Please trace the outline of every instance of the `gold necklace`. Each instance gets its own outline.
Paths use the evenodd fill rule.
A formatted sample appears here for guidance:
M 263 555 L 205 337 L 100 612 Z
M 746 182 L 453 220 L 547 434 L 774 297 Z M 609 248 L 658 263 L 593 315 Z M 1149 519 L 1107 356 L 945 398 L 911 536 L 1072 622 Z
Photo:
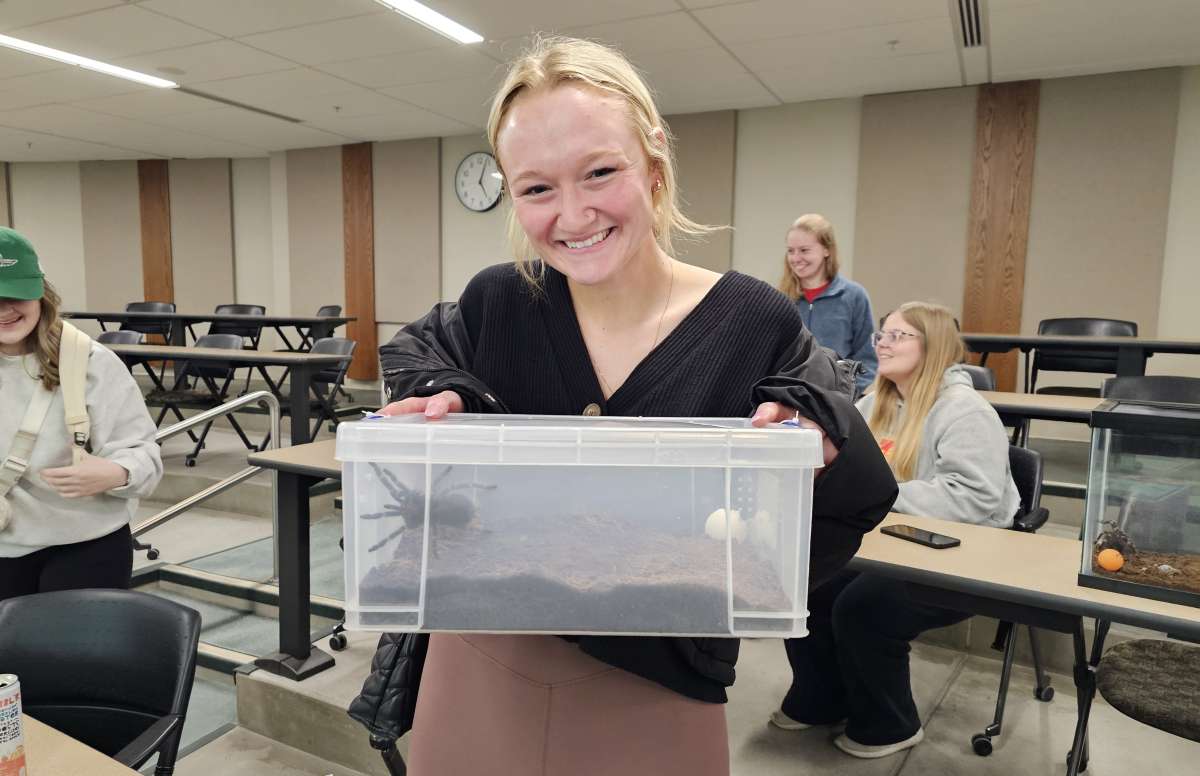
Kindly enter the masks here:
M 23 369 L 29 378 L 36 381 L 42 380 L 40 376 L 30 373 L 28 366 L 27 354 L 21 356 L 21 362 Z
M 672 263 L 668 291 L 656 328 L 655 338 L 650 347 L 642 358 L 643 360 L 658 346 L 660 339 L 662 326 L 673 294 L 673 285 L 675 272 L 673 260 Z M 615 393 L 598 369 L 594 371 L 601 382 L 606 394 L 606 399 L 610 397 Z

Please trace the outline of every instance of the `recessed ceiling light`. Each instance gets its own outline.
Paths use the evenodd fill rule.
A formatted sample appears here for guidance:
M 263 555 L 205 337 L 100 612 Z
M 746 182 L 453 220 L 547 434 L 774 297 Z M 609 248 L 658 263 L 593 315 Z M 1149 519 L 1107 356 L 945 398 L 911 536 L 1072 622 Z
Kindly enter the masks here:
M 0 45 L 27 53 L 97 72 L 158 88 L 178 88 L 178 83 L 78 55 L 4 35 L 0 35 Z
M 403 15 L 444 36 L 464 44 L 482 43 L 483 37 L 471 30 L 436 11 L 414 0 L 377 0 L 377 2 Z

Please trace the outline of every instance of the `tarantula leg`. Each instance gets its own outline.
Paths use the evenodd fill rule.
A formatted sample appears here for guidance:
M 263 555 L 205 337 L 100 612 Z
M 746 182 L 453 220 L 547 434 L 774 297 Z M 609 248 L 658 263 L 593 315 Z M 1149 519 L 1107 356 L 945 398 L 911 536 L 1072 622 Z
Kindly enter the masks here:
M 389 517 L 403 517 L 403 511 L 396 505 L 386 505 L 384 510 L 378 512 L 359 515 L 359 519 L 364 520 L 374 520 Z
M 402 526 L 378 542 L 372 545 L 368 549 L 369 552 L 374 552 L 381 548 L 392 540 L 396 538 L 406 530 L 407 526 Z

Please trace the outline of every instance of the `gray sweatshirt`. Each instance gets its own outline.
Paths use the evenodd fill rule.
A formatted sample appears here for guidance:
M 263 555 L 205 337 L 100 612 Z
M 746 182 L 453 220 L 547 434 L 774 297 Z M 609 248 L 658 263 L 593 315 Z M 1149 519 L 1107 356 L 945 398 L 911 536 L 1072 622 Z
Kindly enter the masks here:
M 136 510 L 138 498 L 152 493 L 163 474 L 159 448 L 154 439 L 157 430 L 148 413 L 138 385 L 118 357 L 104 347 L 93 342 L 88 364 L 85 394 L 91 425 L 91 453 L 117 463 L 129 471 L 128 485 L 94 496 L 78 499 L 65 499 L 39 477 L 41 469 L 68 466 L 72 464 L 72 451 L 65 424 L 61 386 L 57 389 L 31 456 L 30 467 L 7 496 L 12 507 L 12 522 L 0 534 L 0 557 L 18 557 L 46 547 L 91 540 L 111 533 L 130 521 Z M 28 373 L 38 374 L 36 358 L 0 355 L 0 460 L 6 458 L 37 383 Z
M 894 511 L 962 522 L 1009 528 L 1020 505 L 1020 497 L 1010 471 L 1008 453 L 1009 443 L 997 413 L 973 388 L 969 375 L 957 366 L 951 366 L 944 374 L 939 394 L 925 422 L 915 474 L 911 480 L 899 483 L 899 496 L 894 505 Z M 876 397 L 873 393 L 862 398 L 856 405 L 862 415 L 868 419 Z

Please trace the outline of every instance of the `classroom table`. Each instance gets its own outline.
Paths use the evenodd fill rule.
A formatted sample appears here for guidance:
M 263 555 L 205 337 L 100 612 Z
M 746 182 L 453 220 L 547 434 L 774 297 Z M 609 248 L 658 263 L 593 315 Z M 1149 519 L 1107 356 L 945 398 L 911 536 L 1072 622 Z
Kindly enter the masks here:
M 255 660 L 256 666 L 268 672 L 298 681 L 332 667 L 335 662 L 332 656 L 311 644 L 310 621 L 310 515 L 309 488 L 324 479 L 341 479 L 341 464 L 335 460 L 335 439 L 249 454 L 247 463 L 277 472 L 275 499 L 278 528 L 279 651 Z
M 22 723 L 28 776 L 140 776 L 137 772 L 98 751 L 55 729 L 50 727 L 27 715 L 22 715 Z
M 256 325 L 274 328 L 288 351 L 303 352 L 309 350 L 316 339 L 333 336 L 335 328 L 358 319 L 348 316 L 290 316 L 202 313 L 110 312 L 66 311 L 59 314 L 64 318 L 97 321 L 103 331 L 107 322 L 123 324 L 138 321 L 167 321 L 169 325 L 168 343 L 177 346 L 186 346 L 186 334 L 193 324 L 220 322 Z M 294 328 L 301 341 L 294 345 L 284 332 L 285 328 Z
M 963 333 L 961 337 L 970 351 L 982 354 L 981 365 L 986 362 L 987 354 L 1006 352 L 1016 349 L 1027 355 L 1036 348 L 1053 347 L 1075 350 L 1115 350 L 1117 354 L 1116 375 L 1121 376 L 1144 376 L 1145 360 L 1156 353 L 1200 354 L 1200 339 L 1169 340 L 1134 337 L 1109 337 L 1054 335 L 1032 335 L 981 333 Z
M 901 523 L 960 538 L 961 546 L 940 551 L 882 534 L 878 529 L 868 534 L 849 568 L 902 580 L 912 585 L 914 595 L 931 604 L 1070 634 L 1074 643 L 1078 716 L 1067 773 L 1072 776 L 1086 768 L 1088 719 L 1096 691 L 1095 674 L 1110 623 L 1117 622 L 1169 633 L 1190 640 L 1200 640 L 1200 609 L 1080 586 L 1076 581 L 1082 562 L 1081 541 L 892 513 L 883 525 Z M 1083 617 L 1096 618 L 1095 636 L 1089 653 L 1083 629 Z
M 1018 425 L 1027 420 L 1049 420 L 1084 423 L 1088 423 L 1091 413 L 1106 400 L 1101 398 L 1063 395 L 991 391 L 979 391 L 980 396 L 986 399 L 997 412 L 1006 425 Z
M 302 444 L 310 441 L 310 390 L 313 376 L 322 369 L 339 365 L 352 357 L 344 354 L 320 354 L 210 348 L 180 347 L 165 345 L 112 345 L 105 345 L 117 355 L 124 358 L 227 363 L 258 369 L 265 375 L 265 366 L 284 366 L 290 369 L 289 391 L 284 397 L 281 387 L 276 386 L 267 378 L 272 390 L 290 410 L 291 422 L 291 440 L 293 444 Z

